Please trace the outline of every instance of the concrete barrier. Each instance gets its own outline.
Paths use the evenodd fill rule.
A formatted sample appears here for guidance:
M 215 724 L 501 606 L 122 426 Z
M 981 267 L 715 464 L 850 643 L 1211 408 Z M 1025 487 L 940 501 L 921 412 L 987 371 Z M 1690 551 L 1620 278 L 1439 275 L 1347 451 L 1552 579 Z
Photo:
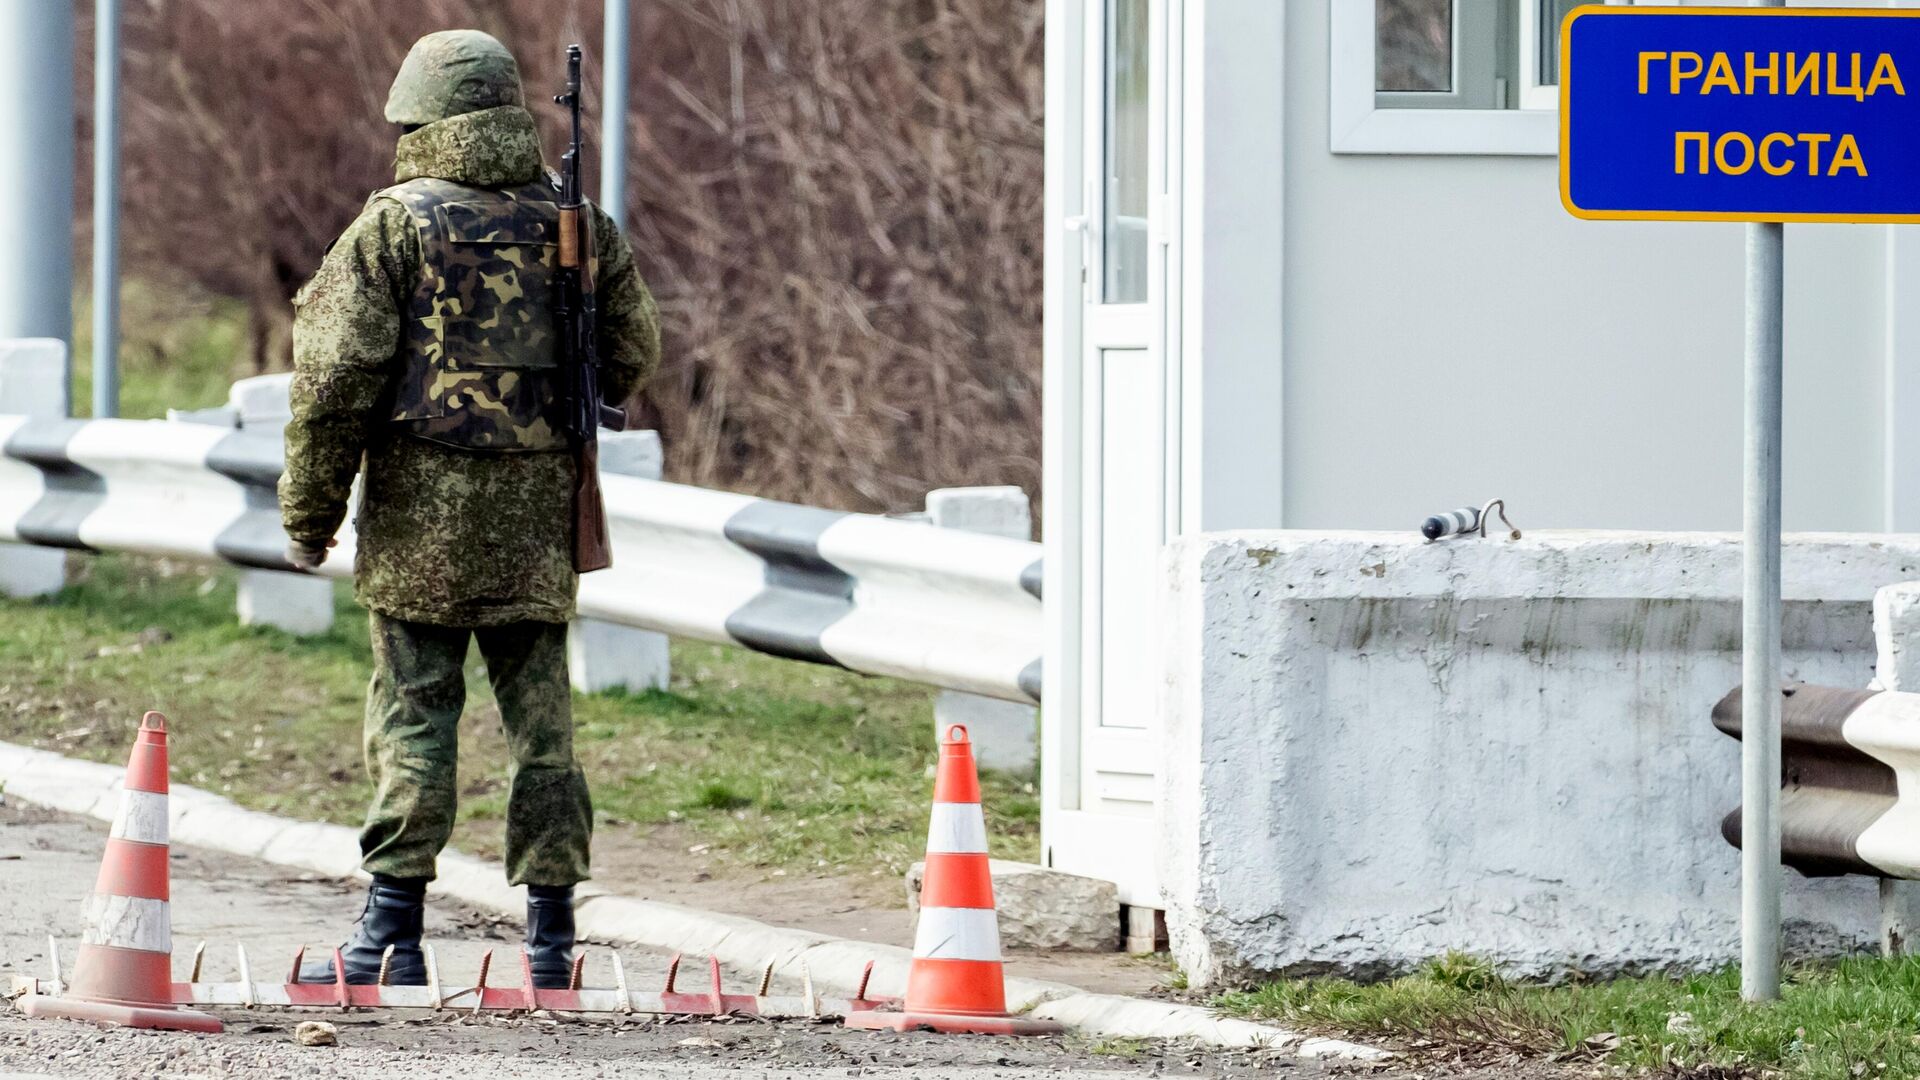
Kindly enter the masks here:
M 1174 954 L 1196 986 L 1280 972 L 1384 976 L 1454 948 L 1495 959 L 1517 974 L 1613 973 L 1718 966 L 1738 957 L 1738 854 L 1719 837 L 1720 816 L 1738 799 L 1739 748 L 1712 728 L 1710 709 L 1739 679 L 1740 548 L 1730 534 L 1534 533 L 1519 541 L 1464 539 L 1431 544 L 1401 534 L 1254 532 L 1191 536 L 1169 549 L 1163 621 L 1167 653 L 1161 866 Z M 1871 604 L 1878 586 L 1920 577 L 1920 536 L 1789 536 L 1785 554 L 1785 674 L 1792 680 L 1865 686 L 1877 658 Z M 1876 883 L 1863 878 L 1808 880 L 1789 870 L 1785 904 L 1789 952 L 1816 955 L 1871 947 L 1879 933 Z

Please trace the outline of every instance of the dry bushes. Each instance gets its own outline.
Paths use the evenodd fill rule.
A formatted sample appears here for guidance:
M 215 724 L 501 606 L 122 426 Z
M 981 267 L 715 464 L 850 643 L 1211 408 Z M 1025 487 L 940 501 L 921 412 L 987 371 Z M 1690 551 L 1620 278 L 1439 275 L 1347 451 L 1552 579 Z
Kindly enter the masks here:
M 1042 23 L 1040 0 L 646 0 L 636 4 L 628 227 L 666 319 L 668 363 L 635 409 L 665 434 L 671 475 L 683 481 L 854 509 L 907 509 L 930 487 L 974 483 L 1039 484 Z M 244 298 L 252 311 L 253 363 L 283 365 L 288 297 L 371 190 L 388 181 L 393 131 L 379 116 L 388 82 L 408 44 L 426 30 L 475 24 L 514 47 L 553 148 L 560 128 L 549 100 L 563 42 L 579 39 L 598 52 L 599 3 L 576 0 L 131 0 L 126 11 L 126 238 L 133 272 Z

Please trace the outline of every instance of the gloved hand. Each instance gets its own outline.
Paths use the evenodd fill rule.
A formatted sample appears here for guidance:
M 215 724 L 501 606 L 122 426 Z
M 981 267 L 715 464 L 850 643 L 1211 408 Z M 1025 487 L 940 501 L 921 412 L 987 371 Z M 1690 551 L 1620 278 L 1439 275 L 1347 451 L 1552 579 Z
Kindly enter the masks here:
M 315 570 L 323 564 L 330 548 L 336 546 L 337 541 L 330 539 L 323 544 L 314 544 L 298 540 L 289 541 L 285 554 L 285 559 L 296 567 L 307 570 Z

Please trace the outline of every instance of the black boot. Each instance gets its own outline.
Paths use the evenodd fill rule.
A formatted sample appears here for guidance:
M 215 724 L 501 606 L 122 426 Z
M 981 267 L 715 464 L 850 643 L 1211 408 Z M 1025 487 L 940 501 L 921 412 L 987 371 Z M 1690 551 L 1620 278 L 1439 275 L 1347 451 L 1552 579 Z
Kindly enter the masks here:
M 570 985 L 574 955 L 575 929 L 572 886 L 546 886 L 530 885 L 528 889 L 526 946 L 529 955 L 534 986 L 539 989 L 567 989 Z
M 386 948 L 392 946 L 388 985 L 426 985 L 425 957 L 421 948 L 426 878 L 395 878 L 376 874 L 369 889 L 366 905 L 350 939 L 340 948 L 348 985 L 375 985 Z M 302 983 L 333 983 L 337 981 L 331 957 L 302 964 L 297 980 Z

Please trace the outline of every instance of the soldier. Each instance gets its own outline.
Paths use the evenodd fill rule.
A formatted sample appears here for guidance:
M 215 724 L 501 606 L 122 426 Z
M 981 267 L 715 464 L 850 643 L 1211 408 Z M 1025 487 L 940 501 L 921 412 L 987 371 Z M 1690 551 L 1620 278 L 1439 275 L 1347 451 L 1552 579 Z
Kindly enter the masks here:
M 391 983 L 424 984 L 423 895 L 456 818 L 456 734 L 465 698 L 463 670 L 470 639 L 478 640 L 512 754 L 506 826 L 506 867 L 511 883 L 528 886 L 527 940 L 537 987 L 566 986 L 574 941 L 572 886 L 588 877 L 592 814 L 586 782 L 575 760 L 565 639 L 579 581 L 571 560 L 573 462 L 555 410 L 559 356 L 552 318 L 557 202 L 511 52 L 478 30 L 431 33 L 413 45 L 393 84 L 384 117 L 403 128 L 396 151 L 396 185 L 375 193 L 295 299 L 293 410 L 279 490 L 290 563 L 312 570 L 325 560 L 365 460 L 357 527 L 356 597 L 369 611 L 374 668 L 366 705 L 363 748 L 375 792 L 361 837 L 362 865 L 373 877 L 365 909 L 342 953 L 348 983 L 374 983 L 384 950 L 392 946 Z M 658 365 L 658 313 L 627 244 L 605 213 L 592 208 L 603 392 L 607 401 L 625 401 Z M 301 981 L 335 981 L 328 961 L 302 968 Z

